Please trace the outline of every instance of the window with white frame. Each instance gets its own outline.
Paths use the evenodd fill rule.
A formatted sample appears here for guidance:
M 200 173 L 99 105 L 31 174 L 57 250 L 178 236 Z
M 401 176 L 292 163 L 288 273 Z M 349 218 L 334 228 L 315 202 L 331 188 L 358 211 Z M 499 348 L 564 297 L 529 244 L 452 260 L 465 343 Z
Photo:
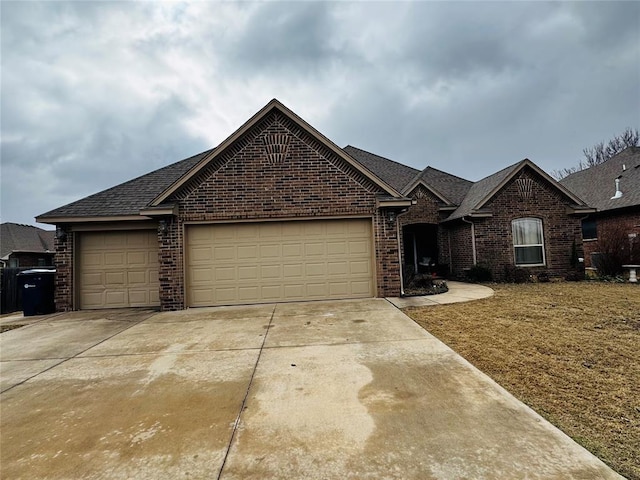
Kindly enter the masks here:
M 513 240 L 515 255 L 515 262 L 516 266 L 534 266 L 545 265 L 544 245 L 542 220 L 535 218 L 521 218 L 512 221 L 512 226 Z

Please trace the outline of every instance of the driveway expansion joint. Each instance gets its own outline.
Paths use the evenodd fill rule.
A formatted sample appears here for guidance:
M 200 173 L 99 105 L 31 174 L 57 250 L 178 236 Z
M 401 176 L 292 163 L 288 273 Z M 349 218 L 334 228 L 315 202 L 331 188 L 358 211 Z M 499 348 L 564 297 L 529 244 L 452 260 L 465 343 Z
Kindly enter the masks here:
M 249 381 L 246 391 L 239 410 L 233 425 L 232 431 L 226 451 L 217 477 L 217 480 L 221 479 L 223 472 L 239 426 L 242 414 L 245 409 L 246 403 L 257 369 L 268 335 L 274 319 L 277 306 L 277 303 L 273 308 L 268 324 L 265 330 L 263 339 Z
M 19 382 L 10 386 L 4 390 L 0 391 L 1 395 L 11 390 L 48 371 L 72 359 L 77 358 L 84 353 L 129 329 L 143 322 L 154 315 L 152 314 L 135 322 L 126 322 L 130 325 L 88 347 L 70 356 L 64 358 L 59 362 L 35 374 L 30 376 Z

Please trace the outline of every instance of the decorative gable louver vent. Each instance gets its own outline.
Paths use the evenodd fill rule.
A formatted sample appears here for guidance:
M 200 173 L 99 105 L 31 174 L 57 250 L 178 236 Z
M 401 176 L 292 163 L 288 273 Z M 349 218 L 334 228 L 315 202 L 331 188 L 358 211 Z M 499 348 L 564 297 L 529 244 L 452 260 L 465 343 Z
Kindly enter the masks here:
M 286 159 L 288 148 L 290 141 L 290 135 L 281 133 L 276 134 L 270 134 L 263 137 L 267 158 L 270 164 L 273 165 L 281 163 Z
M 531 199 L 533 195 L 533 185 L 534 181 L 530 178 L 518 178 L 516 182 L 518 189 L 519 194 L 522 199 Z
M 422 199 L 427 197 L 427 192 L 423 189 L 425 188 L 419 187 L 421 188 L 416 189 L 414 194 L 414 198 L 418 199 Z

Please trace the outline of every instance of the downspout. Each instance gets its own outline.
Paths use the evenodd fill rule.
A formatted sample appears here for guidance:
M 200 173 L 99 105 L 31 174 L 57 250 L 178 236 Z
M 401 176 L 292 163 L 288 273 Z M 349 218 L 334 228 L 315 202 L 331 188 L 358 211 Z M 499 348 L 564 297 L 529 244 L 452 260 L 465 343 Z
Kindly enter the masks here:
M 476 241 L 475 236 L 475 230 L 474 223 L 471 221 L 467 220 L 466 221 L 464 215 L 461 219 L 462 221 L 471 225 L 472 248 L 473 264 L 474 266 L 477 265 Z
M 398 244 L 398 254 L 399 262 L 401 289 L 401 296 L 404 296 L 404 287 L 403 268 L 402 255 L 400 229 L 400 216 L 401 216 L 407 213 L 409 209 L 408 208 L 401 211 L 401 212 L 396 215 L 396 233 Z
M 448 238 L 449 268 L 449 274 L 453 273 L 453 261 L 452 257 L 451 238 L 451 230 L 447 229 Z

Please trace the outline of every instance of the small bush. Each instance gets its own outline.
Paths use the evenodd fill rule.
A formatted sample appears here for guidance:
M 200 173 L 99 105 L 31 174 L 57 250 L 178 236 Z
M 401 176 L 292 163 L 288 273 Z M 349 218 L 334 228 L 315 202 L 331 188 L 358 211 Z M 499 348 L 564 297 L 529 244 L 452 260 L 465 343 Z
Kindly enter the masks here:
M 505 265 L 505 278 L 506 282 L 515 283 L 525 283 L 530 282 L 531 278 L 528 270 L 510 265 Z
M 542 272 L 537 275 L 537 281 L 542 283 L 546 283 L 550 281 L 550 278 L 547 272 L 545 271 L 546 272 Z
M 482 265 L 475 265 L 471 267 L 467 273 L 467 278 L 472 282 L 487 282 L 492 280 L 492 274 L 491 270 L 487 267 Z

